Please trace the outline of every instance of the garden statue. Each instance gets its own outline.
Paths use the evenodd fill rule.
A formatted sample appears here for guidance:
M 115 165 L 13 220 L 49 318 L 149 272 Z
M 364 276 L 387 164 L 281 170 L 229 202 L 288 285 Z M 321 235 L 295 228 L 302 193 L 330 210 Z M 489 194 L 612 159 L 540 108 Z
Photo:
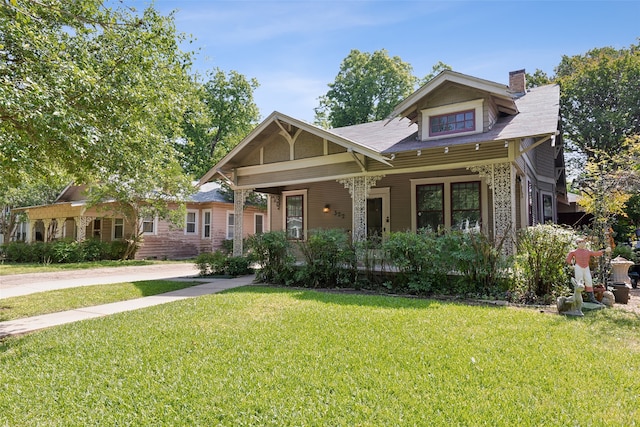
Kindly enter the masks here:
M 574 286 L 574 295 L 567 297 L 563 296 L 557 297 L 557 305 L 558 313 L 560 314 L 572 316 L 583 316 L 582 308 L 583 302 L 582 295 L 582 291 L 586 288 L 582 282 L 577 282 L 574 277 L 571 280 Z
M 593 288 L 593 283 L 589 265 L 591 257 L 600 256 L 606 252 L 608 253 L 612 250 L 608 247 L 604 250 L 596 251 L 592 251 L 586 248 L 586 240 L 583 238 L 579 238 L 575 240 L 578 248 L 569 252 L 566 259 L 567 264 L 574 263 L 574 275 L 575 281 L 584 283 L 585 289 L 589 297 L 588 302 L 599 304 L 601 303 L 595 298 Z
M 601 303 L 605 306 L 609 308 L 613 307 L 615 301 L 615 297 L 612 291 L 604 291 Z

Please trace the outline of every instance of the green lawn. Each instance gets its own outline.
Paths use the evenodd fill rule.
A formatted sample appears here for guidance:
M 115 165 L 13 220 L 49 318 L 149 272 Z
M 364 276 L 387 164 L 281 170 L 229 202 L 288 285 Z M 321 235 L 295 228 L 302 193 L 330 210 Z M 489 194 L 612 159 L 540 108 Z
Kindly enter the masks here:
M 130 266 L 151 265 L 159 263 L 178 262 L 176 261 L 159 261 L 137 260 L 132 260 L 122 261 L 117 260 L 113 261 L 102 261 L 75 263 L 49 264 L 35 263 L 31 264 L 19 263 L 12 263 L 0 262 L 0 276 L 7 275 L 31 273 L 51 272 L 58 271 L 86 269 L 105 267 L 117 267 Z
M 22 296 L 0 299 L 0 321 L 5 321 L 86 307 L 139 298 L 159 294 L 192 286 L 202 283 L 197 282 L 154 280 L 152 281 L 141 281 L 102 285 L 94 285 L 42 292 Z
M 638 317 L 616 309 L 591 313 L 580 319 L 538 313 L 534 310 L 471 306 L 409 298 L 334 294 L 264 287 L 249 287 L 58 327 L 1 342 L 0 425 L 97 425 L 310 426 L 485 425 L 498 426 L 637 425 L 640 418 L 640 323 Z

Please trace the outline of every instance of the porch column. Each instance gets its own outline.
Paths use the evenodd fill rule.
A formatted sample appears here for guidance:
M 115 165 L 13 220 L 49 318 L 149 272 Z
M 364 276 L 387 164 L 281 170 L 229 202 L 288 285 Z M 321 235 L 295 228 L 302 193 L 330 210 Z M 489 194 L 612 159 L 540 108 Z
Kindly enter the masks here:
M 366 213 L 367 203 L 367 199 L 369 191 L 384 175 L 378 176 L 362 176 L 343 179 L 337 181 L 342 184 L 348 189 L 352 199 L 352 215 L 353 219 L 352 230 L 352 242 L 364 241 L 367 236 L 367 218 Z
M 63 230 L 66 222 L 66 218 L 55 218 L 57 226 L 55 232 L 55 236 L 53 236 L 57 239 L 60 239 L 64 237 L 63 234 Z
M 83 216 L 78 217 L 74 217 L 76 225 L 77 231 L 77 238 L 76 240 L 80 242 L 86 240 L 86 228 L 90 222 L 94 219 L 93 217 Z
M 42 219 L 43 223 L 43 240 L 44 242 L 48 242 L 52 241 L 52 234 L 50 229 L 52 221 L 53 220 L 49 218 L 47 219 Z
M 233 251 L 233 256 L 242 256 L 243 252 L 243 220 L 244 204 L 248 195 L 253 191 L 251 190 L 246 190 L 238 189 L 234 191 L 234 228 Z
M 495 239 L 499 241 L 510 233 L 514 233 L 516 225 L 515 194 L 515 183 L 513 167 L 510 162 L 501 163 L 478 167 L 469 167 L 471 171 L 476 172 L 487 181 L 489 188 L 493 190 L 493 201 L 494 235 Z M 502 250 L 505 255 L 511 255 L 515 252 L 514 242 L 506 241 Z

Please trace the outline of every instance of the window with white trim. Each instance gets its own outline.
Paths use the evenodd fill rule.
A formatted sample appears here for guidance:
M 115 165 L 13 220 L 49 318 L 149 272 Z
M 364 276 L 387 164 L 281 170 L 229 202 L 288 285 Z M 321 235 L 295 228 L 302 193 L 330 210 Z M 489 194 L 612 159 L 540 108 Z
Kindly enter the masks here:
M 156 219 L 153 217 L 144 217 L 142 221 L 142 230 L 143 234 L 150 235 L 155 234 L 156 232 Z
M 483 129 L 483 99 L 469 101 L 421 110 L 422 118 L 422 128 L 421 130 L 422 140 L 426 140 L 447 137 L 464 135 L 468 134 L 481 133 Z
M 300 191 L 289 191 L 283 192 L 284 201 L 283 226 L 286 232 L 288 239 L 295 240 L 304 240 L 306 235 L 307 213 L 306 205 L 307 203 L 307 190 Z
M 203 229 L 202 227 L 203 232 L 202 237 L 205 238 L 210 238 L 211 236 L 211 219 L 212 215 L 211 210 L 207 210 L 203 212 Z
M 257 234 L 262 234 L 264 231 L 264 215 L 262 214 L 256 213 L 254 216 L 254 233 Z
M 227 211 L 227 220 L 226 235 L 228 240 L 233 240 L 234 238 L 235 224 L 235 215 L 233 211 Z
M 196 234 L 197 232 L 197 211 L 193 210 L 188 210 L 186 214 L 185 230 L 185 234 Z

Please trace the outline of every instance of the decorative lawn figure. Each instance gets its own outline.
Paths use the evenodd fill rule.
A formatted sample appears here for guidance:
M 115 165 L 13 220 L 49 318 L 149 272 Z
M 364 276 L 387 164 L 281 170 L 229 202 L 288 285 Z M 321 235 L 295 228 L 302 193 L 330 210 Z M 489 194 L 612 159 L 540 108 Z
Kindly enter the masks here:
M 572 278 L 571 280 L 574 286 L 574 294 L 568 297 L 562 296 L 557 298 L 557 305 L 558 313 L 569 316 L 583 316 L 582 307 L 583 303 L 582 292 L 585 288 L 584 284 L 581 282 L 577 282 L 575 278 Z
M 604 250 L 596 251 L 592 251 L 586 248 L 586 241 L 583 237 L 576 240 L 577 249 L 569 252 L 566 259 L 567 264 L 571 264 L 574 263 L 574 275 L 575 281 L 584 283 L 585 289 L 589 297 L 588 302 L 592 303 L 601 304 L 594 296 L 593 283 L 589 265 L 591 257 L 600 256 L 607 252 L 607 253 L 611 252 L 611 248 L 607 248 Z

